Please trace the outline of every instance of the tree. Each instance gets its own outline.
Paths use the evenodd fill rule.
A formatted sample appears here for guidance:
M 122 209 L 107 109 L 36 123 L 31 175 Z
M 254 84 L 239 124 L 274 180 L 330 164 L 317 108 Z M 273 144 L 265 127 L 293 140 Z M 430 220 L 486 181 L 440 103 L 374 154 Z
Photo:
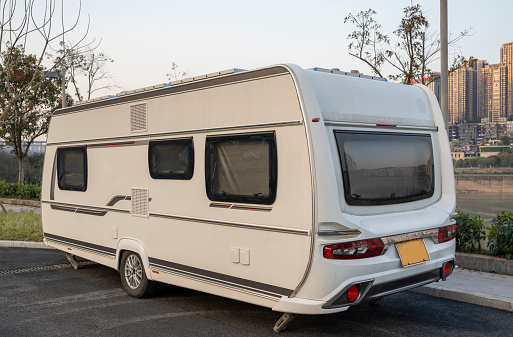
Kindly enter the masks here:
M 52 80 L 45 77 L 46 70 L 38 64 L 38 58 L 34 55 L 25 55 L 23 47 L 11 47 L 1 56 L 5 63 L 1 65 L 0 78 L 0 109 L 5 117 L 1 122 L 0 137 L 4 139 L 7 145 L 12 147 L 12 152 L 18 160 L 18 183 L 24 182 L 23 161 L 27 155 L 29 147 L 36 138 L 46 133 L 52 111 L 60 104 L 60 85 Z M 37 82 L 38 86 L 27 86 L 31 82 Z M 18 97 L 12 102 L 12 97 Z
M 429 65 L 438 58 L 440 50 L 440 41 L 437 33 L 429 30 L 429 23 L 420 4 L 412 4 L 404 8 L 404 15 L 398 27 L 393 33 L 398 41 L 392 45 L 388 36 L 380 32 L 381 26 L 373 17 L 378 14 L 373 10 L 362 11 L 355 15 L 350 14 L 344 19 L 344 23 L 354 23 L 357 29 L 347 36 L 352 42 L 348 45 L 349 54 L 366 63 L 374 74 L 383 77 L 381 69 L 384 63 L 389 65 L 399 73 L 390 75 L 389 78 L 407 84 L 419 83 L 426 84 L 434 80 L 434 75 Z M 455 38 L 448 42 L 454 46 L 461 38 L 470 35 L 470 28 L 462 32 Z M 474 58 L 466 59 L 459 57 L 455 60 L 460 63 L 474 61 Z M 451 70 L 455 69 L 460 65 L 454 62 Z
M 169 81 L 175 81 L 186 78 L 192 76 L 193 73 L 188 69 L 184 71 L 182 70 L 178 70 L 178 65 L 173 62 L 172 61 L 171 72 L 165 75 L 167 76 Z
M 41 47 L 35 59 L 35 67 L 41 67 L 46 54 L 53 44 L 62 39 L 77 27 L 80 18 L 81 6 L 81 1 L 76 18 L 70 26 L 65 25 L 64 15 L 55 10 L 59 7 L 63 10 L 65 1 L 61 0 L 61 6 L 57 6 L 57 0 L 27 0 L 23 1 L 9 0 L 4 0 L 0 2 L 2 14 L 0 21 L 0 50 L 2 69 L 0 75 L 4 76 L 4 81 L 8 84 L 15 79 L 11 78 L 13 72 L 9 71 L 16 59 L 15 55 L 10 53 L 16 53 L 16 46 L 23 46 L 26 50 L 28 42 Z M 4 95 L 7 99 L 0 115 L 0 120 L 7 118 L 11 110 L 11 106 L 24 96 L 37 91 L 36 89 L 45 82 L 44 76 L 37 76 L 38 72 L 34 72 L 33 77 L 24 82 L 23 87 L 15 91 L 7 91 Z M 73 44 L 70 50 L 75 50 L 84 40 L 88 31 Z M 48 71 L 57 70 L 62 64 L 57 62 L 49 66 Z M 6 89 L 10 89 L 11 85 L 7 85 Z
M 117 86 L 111 73 L 105 70 L 105 64 L 115 62 L 108 55 L 103 52 L 97 52 L 96 50 L 99 46 L 99 44 L 93 47 L 89 46 L 73 49 L 73 45 L 61 42 L 60 47 L 54 60 L 55 63 L 61 63 L 66 70 L 66 76 L 67 82 L 73 85 L 74 93 L 78 100 L 91 99 L 91 96 L 94 92 L 105 89 L 110 89 Z M 82 77 L 86 77 L 86 85 L 85 96 L 81 93 L 79 82 Z M 102 82 L 100 87 L 95 86 L 100 82 Z
M 357 30 L 348 35 L 348 39 L 354 40 L 348 46 L 349 54 L 365 62 L 371 69 L 374 74 L 381 77 L 385 77 L 380 72 L 381 67 L 385 60 L 386 55 L 382 51 L 380 47 L 381 43 L 389 43 L 389 37 L 377 31 L 382 27 L 372 16 L 377 14 L 375 10 L 370 9 L 366 11 L 362 11 L 355 15 L 350 14 L 344 18 L 344 23 L 350 22 L 356 25 Z
M 500 138 L 501 144 L 509 146 L 511 142 L 511 140 L 509 136 L 503 136 Z

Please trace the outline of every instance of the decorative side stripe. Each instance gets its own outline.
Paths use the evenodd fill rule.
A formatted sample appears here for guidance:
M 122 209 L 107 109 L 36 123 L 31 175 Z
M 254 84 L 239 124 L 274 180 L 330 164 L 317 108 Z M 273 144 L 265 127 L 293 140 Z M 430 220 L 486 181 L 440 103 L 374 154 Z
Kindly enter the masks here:
M 216 203 L 212 203 L 208 206 L 210 207 L 217 208 L 231 209 L 244 210 L 259 211 L 268 212 L 272 211 L 272 207 L 264 207 L 260 206 L 256 207 L 252 206 L 247 206 L 231 204 Z
M 112 206 L 116 204 L 118 202 L 124 200 L 131 200 L 131 196 L 126 196 L 118 195 L 116 196 L 115 196 L 108 202 L 106 206 Z
M 107 214 L 107 211 L 102 211 L 86 209 L 73 207 L 58 206 L 52 204 L 50 207 L 55 210 L 71 212 L 75 213 L 91 215 L 98 216 L 103 216 Z
M 254 292 L 267 297 L 278 299 L 282 296 L 289 296 L 293 290 L 237 277 L 198 268 L 149 257 L 150 268 L 158 269 L 168 273 L 177 274 L 187 277 L 201 278 L 206 282 L 216 282 L 229 287 L 235 286 L 241 288 L 245 291 Z
M 116 254 L 116 249 L 99 245 L 94 244 L 83 241 L 73 239 L 52 234 L 48 233 L 44 233 L 44 237 L 48 240 L 62 245 L 68 245 L 78 249 L 114 258 Z
M 87 148 L 104 147 L 114 147 L 121 146 L 134 145 L 135 143 L 135 141 L 130 141 L 132 142 L 127 142 L 109 143 L 95 144 L 87 145 Z
M 187 217 L 156 213 L 149 213 L 149 217 L 153 217 L 176 220 L 208 224 L 220 226 L 233 227 L 245 229 L 249 229 L 266 231 L 289 234 L 309 236 L 311 235 L 311 231 L 306 229 L 300 229 L 283 227 L 269 226 L 257 224 L 240 223 L 214 220 L 199 218 Z M 52 209 L 92 215 L 103 216 L 109 212 L 113 212 L 129 214 L 129 210 L 118 209 L 101 207 L 69 204 L 43 200 L 41 203 L 50 204 Z M 122 200 L 131 200 L 129 199 L 122 199 L 123 196 L 116 196 L 109 201 L 109 203 L 115 203 Z M 150 197 L 148 201 L 152 201 Z

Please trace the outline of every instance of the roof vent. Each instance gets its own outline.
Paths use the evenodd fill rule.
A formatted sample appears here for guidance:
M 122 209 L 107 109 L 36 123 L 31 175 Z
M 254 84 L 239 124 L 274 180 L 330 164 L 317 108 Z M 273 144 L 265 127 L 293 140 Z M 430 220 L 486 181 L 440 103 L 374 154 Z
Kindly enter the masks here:
M 130 132 L 142 132 L 147 131 L 147 103 L 142 103 L 140 104 L 130 105 Z

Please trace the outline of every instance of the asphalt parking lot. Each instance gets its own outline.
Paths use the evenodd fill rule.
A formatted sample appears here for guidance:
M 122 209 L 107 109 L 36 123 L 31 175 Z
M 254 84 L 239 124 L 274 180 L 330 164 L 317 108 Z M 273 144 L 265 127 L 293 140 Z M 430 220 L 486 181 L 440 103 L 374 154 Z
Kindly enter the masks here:
M 0 248 L 0 303 L 1 307 L 0 324 L 2 336 L 138 336 L 146 335 L 165 336 L 277 336 L 271 329 L 281 314 L 265 308 L 203 293 L 168 285 L 160 285 L 154 297 L 142 300 L 129 297 L 122 291 L 118 273 L 114 270 L 97 264 L 88 264 L 76 271 L 69 265 L 63 253 L 55 250 L 18 248 Z M 407 292 L 384 298 L 378 307 L 371 307 L 365 304 L 339 314 L 315 316 L 299 316 L 291 324 L 288 330 L 280 333 L 287 336 L 392 336 L 434 335 L 441 336 L 499 336 L 510 335 L 513 331 L 513 313 L 414 293 Z

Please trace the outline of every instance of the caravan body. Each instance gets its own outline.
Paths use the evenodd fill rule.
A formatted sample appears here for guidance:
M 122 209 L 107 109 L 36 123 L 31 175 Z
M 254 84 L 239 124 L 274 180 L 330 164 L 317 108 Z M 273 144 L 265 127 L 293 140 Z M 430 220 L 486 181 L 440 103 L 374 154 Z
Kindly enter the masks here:
M 454 267 L 455 227 L 451 218 L 455 208 L 454 180 L 448 139 L 436 98 L 427 87 L 402 85 L 371 78 L 320 69 L 306 70 L 294 65 L 279 65 L 256 70 L 223 72 L 90 101 L 57 111 L 52 118 L 48 135 L 43 182 L 42 213 L 45 241 L 48 245 L 121 271 L 124 288 L 133 296 L 143 296 L 153 281 L 168 283 L 273 308 L 286 313 L 320 314 L 342 311 L 366 298 L 375 299 L 448 277 Z

